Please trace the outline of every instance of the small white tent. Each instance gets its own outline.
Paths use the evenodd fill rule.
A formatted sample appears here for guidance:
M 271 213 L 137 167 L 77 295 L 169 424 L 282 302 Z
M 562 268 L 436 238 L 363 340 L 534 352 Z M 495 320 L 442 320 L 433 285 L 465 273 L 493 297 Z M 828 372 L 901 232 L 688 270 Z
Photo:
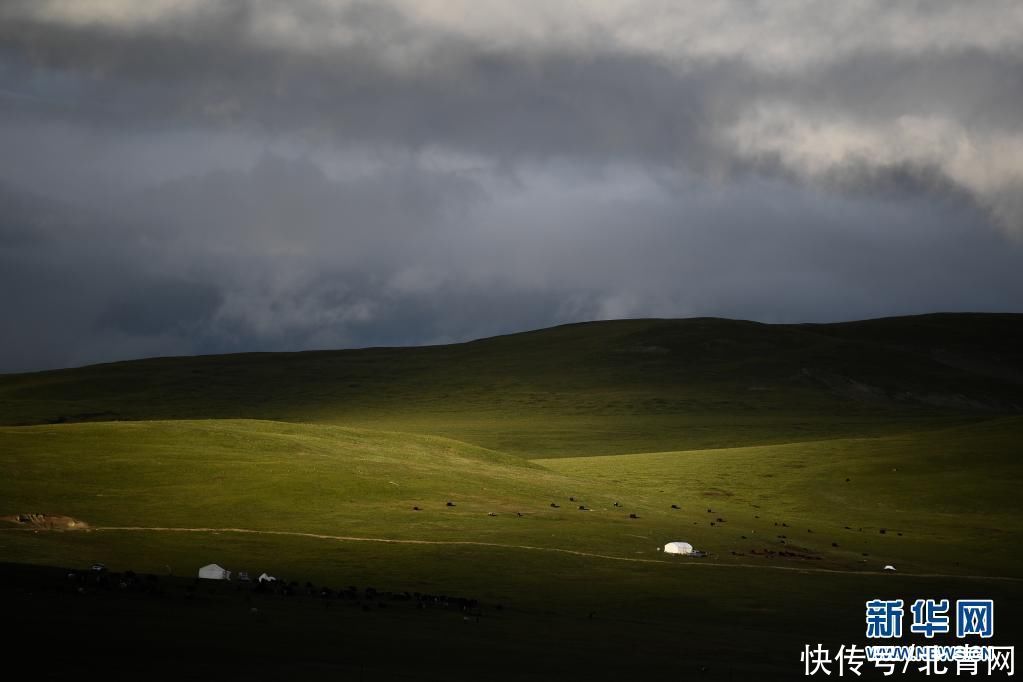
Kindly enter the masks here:
M 264 572 L 258 578 L 259 583 L 269 582 L 273 582 L 277 580 L 275 577 L 268 574 Z
M 215 580 L 229 580 L 230 578 L 231 572 L 216 564 L 209 564 L 199 569 L 198 574 L 199 578 Z
M 664 547 L 664 553 L 677 554 L 685 555 L 694 553 L 693 546 L 687 542 L 674 541 L 667 543 Z

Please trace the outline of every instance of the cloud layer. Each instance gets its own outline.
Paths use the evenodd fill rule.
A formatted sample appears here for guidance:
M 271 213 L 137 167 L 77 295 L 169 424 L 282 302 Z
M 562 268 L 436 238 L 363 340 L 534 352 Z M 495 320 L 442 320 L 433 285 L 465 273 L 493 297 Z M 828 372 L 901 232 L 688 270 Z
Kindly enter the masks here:
M 633 316 L 721 315 L 771 321 L 826 320 L 938 310 L 1023 310 L 1023 10 L 1014 2 L 843 3 L 840 9 L 815 3 L 562 2 L 531 10 L 510 2 L 164 2 L 17 0 L 0 5 L 0 279 L 11 331 L 0 338 L 0 372 L 149 355 L 451 341 L 573 320 Z

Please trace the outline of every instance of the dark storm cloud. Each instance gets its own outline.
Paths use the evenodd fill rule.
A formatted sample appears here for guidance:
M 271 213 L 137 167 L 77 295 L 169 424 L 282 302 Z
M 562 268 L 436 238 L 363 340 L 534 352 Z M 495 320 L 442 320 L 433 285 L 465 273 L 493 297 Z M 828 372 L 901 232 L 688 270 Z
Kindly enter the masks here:
M 863 2 L 841 17 L 808 3 L 795 18 L 765 7 L 752 14 L 742 4 L 608 3 L 529 12 L 496 3 L 462 14 L 451 3 L 355 2 L 40 2 L 0 4 L 0 282 L 11 331 L 0 338 L 0 370 L 27 369 L 156 354 L 288 349 L 451 341 L 580 319 L 634 316 L 722 315 L 773 321 L 826 320 L 951 309 L 1023 310 L 1023 129 L 1023 52 L 1014 27 L 1023 19 L 1008 3 L 930 3 L 910 8 Z
M 752 93 L 754 75 L 745 64 L 713 61 L 679 72 L 651 57 L 613 53 L 578 54 L 555 49 L 535 54 L 506 53 L 458 40 L 432 41 L 418 65 L 398 68 L 383 60 L 376 40 L 310 54 L 228 41 L 238 23 L 230 12 L 198 23 L 199 31 L 179 36 L 151 36 L 104 29 L 45 29 L 49 39 L 39 44 L 37 22 L 15 21 L 0 23 L 0 42 L 11 65 L 6 71 L 6 88 L 26 95 L 19 103 L 8 106 L 8 116 L 73 118 L 97 127 L 157 129 L 179 126 L 250 128 L 271 132 L 317 130 L 342 143 L 349 139 L 414 149 L 436 144 L 497 157 L 544 157 L 566 155 L 600 162 L 609 158 L 636 157 L 664 163 L 698 163 L 711 153 L 713 125 L 726 125 L 737 112 L 733 105 L 744 89 Z
M 531 190 L 512 202 L 467 200 L 464 187 L 416 168 L 405 168 L 404 191 L 388 167 L 382 180 L 331 181 L 306 162 L 266 157 L 250 171 L 229 172 L 148 191 L 134 207 L 157 217 L 143 232 L 130 219 L 121 225 L 77 212 L 78 228 L 69 233 L 57 222 L 46 249 L 30 243 L 3 250 L 5 286 L 34 285 L 13 317 L 26 320 L 45 338 L 61 338 L 66 329 L 84 331 L 81 344 L 37 347 L 21 364 L 27 367 L 154 354 L 265 350 L 452 341 L 573 320 L 645 315 L 720 315 L 776 321 L 821 320 L 930 310 L 938 299 L 948 308 L 1014 310 L 1023 306 L 1022 250 L 993 229 L 978 229 L 984 218 L 970 202 L 932 196 L 888 199 L 825 194 L 783 181 L 748 180 L 725 191 L 695 179 L 665 193 L 652 183 L 634 196 L 614 197 L 583 184 L 587 209 L 570 211 L 579 198 Z M 279 232 L 267 232 L 277 221 L 255 222 L 263 211 L 297 202 L 303 207 Z M 15 335 L 5 338 L 4 357 L 15 358 L 22 341 Z M 187 230 L 173 230 L 168 222 L 176 216 L 191 224 Z M 389 229 L 384 249 L 372 235 Z M 287 234 L 303 235 L 299 249 Z M 216 200 L 220 192 L 231 195 L 230 203 Z
M 175 331 L 187 333 L 208 320 L 222 302 L 220 293 L 213 286 L 177 280 L 153 280 L 143 282 L 113 297 L 99 316 L 98 323 L 101 328 L 110 328 L 131 336 L 153 336 Z
M 0 24 L 0 42 L 8 65 L 2 73 L 6 92 L 22 94 L 2 109 L 8 120 L 70 120 L 100 129 L 147 131 L 192 128 L 274 135 L 298 134 L 339 146 L 353 142 L 411 150 L 442 147 L 504 163 L 566 157 L 589 165 L 624 160 L 670 168 L 683 167 L 720 175 L 764 168 L 765 158 L 775 159 L 778 172 L 801 173 L 800 160 L 776 153 L 802 145 L 830 164 L 838 156 L 861 154 L 879 165 L 930 166 L 986 203 L 1005 229 L 1023 231 L 1023 218 L 1003 195 L 1021 187 L 1018 163 L 986 173 L 976 167 L 1008 137 L 1020 147 L 1017 113 L 1023 106 L 1023 56 L 1019 51 L 923 44 L 911 51 L 882 46 L 870 52 L 855 51 L 837 60 L 808 61 L 787 69 L 766 69 L 743 55 L 662 54 L 620 49 L 599 29 L 582 47 L 551 44 L 518 51 L 415 24 L 393 7 L 353 3 L 332 10 L 312 2 L 291 17 L 302 26 L 343 25 L 355 38 L 319 46 L 261 41 L 254 28 L 263 6 L 257 2 L 202 3 L 161 23 L 134 28 L 100 23 L 66 25 L 40 19 L 21 8 Z M 909 140 L 895 159 L 869 158 L 890 152 L 893 135 Z M 415 58 L 396 59 L 395 45 L 407 45 Z M 792 119 L 804 121 L 811 129 L 779 130 Z M 782 103 L 783 108 L 765 121 L 757 112 Z M 955 136 L 965 137 L 968 150 L 948 148 Z M 896 121 L 898 130 L 871 130 Z

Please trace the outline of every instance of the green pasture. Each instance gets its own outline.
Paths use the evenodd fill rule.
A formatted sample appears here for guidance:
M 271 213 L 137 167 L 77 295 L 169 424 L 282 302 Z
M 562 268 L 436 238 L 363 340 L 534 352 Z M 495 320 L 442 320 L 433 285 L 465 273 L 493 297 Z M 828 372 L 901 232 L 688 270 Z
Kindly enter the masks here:
M 358 669 L 365 679 L 648 679 L 677 664 L 684 677 L 790 679 L 799 676 L 798 650 L 818 639 L 862 643 L 863 600 L 880 596 L 965 598 L 988 595 L 998 601 L 998 628 L 1007 637 L 1019 632 L 1023 555 L 1020 315 L 940 315 L 837 325 L 770 325 L 725 320 L 637 320 L 586 324 L 438 347 L 158 359 L 0 377 L 0 516 L 64 515 L 89 523 L 89 530 L 48 530 L 14 520 L 0 522 L 0 564 L 81 567 L 100 561 L 113 568 L 188 578 L 212 561 L 236 571 L 266 572 L 327 585 L 470 595 L 490 606 L 478 630 L 457 619 L 398 611 L 353 612 L 341 620 L 307 606 L 268 606 L 273 622 L 246 620 L 247 606 L 231 591 L 211 596 L 199 627 L 190 629 L 191 606 L 177 602 L 83 601 L 91 610 L 67 609 L 62 593 L 18 591 L 0 583 L 27 623 L 80 627 L 108 609 L 167 633 L 223 627 L 244 635 L 245 641 L 267 631 L 304 653 L 309 675 Z M 225 637 L 219 657 L 251 652 L 255 677 L 277 669 L 244 647 L 241 634 Z M 667 557 L 658 549 L 672 539 L 690 541 L 706 558 Z M 348 643 L 326 655 L 321 648 L 331 632 Z M 462 666 L 415 666 L 439 656 Z M 131 635 L 141 648 L 149 642 L 145 628 Z

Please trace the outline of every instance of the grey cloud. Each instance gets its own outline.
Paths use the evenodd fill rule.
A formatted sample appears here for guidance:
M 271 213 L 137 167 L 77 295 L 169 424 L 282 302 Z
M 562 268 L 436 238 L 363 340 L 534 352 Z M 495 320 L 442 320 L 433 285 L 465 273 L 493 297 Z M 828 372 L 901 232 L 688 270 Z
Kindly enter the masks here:
M 193 4 L 158 19 L 117 22 L 57 20 L 44 16 L 51 5 L 15 2 L 0 6 L 0 142 L 8 153 L 0 169 L 0 298 L 13 330 L 0 338 L 0 372 L 158 354 L 316 348 L 451 341 L 583 319 L 646 316 L 721 315 L 770 321 L 827 320 L 956 309 L 1023 311 L 1023 245 L 1010 228 L 1023 224 L 1016 146 L 1023 143 L 1017 112 L 1023 104 L 1023 55 L 1009 42 L 988 49 L 983 40 L 860 43 L 820 59 L 758 62 L 745 48 L 725 52 L 643 49 L 598 26 L 562 43 L 548 36 L 522 44 L 415 20 L 413 11 L 382 3 L 280 5 L 237 1 Z M 300 32 L 344 30 L 346 39 L 272 40 L 254 30 L 271 10 L 289 13 Z
M 476 155 L 502 165 L 565 158 L 582 165 L 627 161 L 671 169 L 684 168 L 718 176 L 748 172 L 798 174 L 797 160 L 770 156 L 777 150 L 809 145 L 820 162 L 841 166 L 864 161 L 883 167 L 932 165 L 947 181 L 970 193 L 1009 231 L 1023 231 L 1023 217 L 1010 195 L 1021 188 L 1022 167 L 1012 161 L 1016 148 L 984 173 L 976 168 L 1006 143 L 1023 148 L 1017 113 L 1023 104 L 1023 53 L 1006 49 L 986 50 L 973 46 L 950 49 L 940 42 L 911 51 L 884 47 L 785 70 L 765 69 L 739 51 L 732 57 L 637 52 L 595 39 L 564 47 L 552 43 L 518 51 L 414 23 L 394 6 L 354 3 L 331 9 L 313 2 L 291 10 L 299 26 L 344 26 L 355 38 L 317 48 L 255 41 L 251 28 L 266 7 L 259 3 L 232 2 L 198 6 L 174 15 L 170 24 L 131 30 L 105 25 L 58 25 L 16 12 L 0 26 L 0 46 L 8 64 L 0 73 L 4 90 L 25 94 L 0 110 L 9 123 L 37 119 L 69 121 L 101 130 L 148 132 L 193 128 L 258 136 L 298 135 L 342 149 L 354 143 L 416 153 L 436 147 Z M 761 106 L 784 105 L 783 117 L 746 137 L 752 148 L 737 148 L 730 132 L 754 121 Z M 782 123 L 795 125 L 792 139 L 779 138 L 763 149 L 760 138 Z M 410 45 L 412 63 L 394 64 L 395 45 Z M 912 144 L 900 145 L 901 125 L 917 132 Z M 819 128 L 822 120 L 841 126 L 835 134 Z M 827 149 L 838 140 L 853 149 Z
M 155 336 L 170 332 L 187 333 L 209 320 L 222 303 L 222 297 L 217 289 L 207 284 L 173 280 L 152 280 L 138 283 L 129 291 L 125 291 L 113 297 L 100 314 L 97 323 L 101 328 L 108 328 L 133 336 Z
M 790 99 L 811 110 L 851 115 L 867 122 L 876 122 L 907 115 L 943 116 L 962 121 L 972 127 L 1019 130 L 1018 111 L 1023 99 L 1023 52 L 985 51 L 974 48 L 953 50 L 936 46 L 926 51 L 910 53 L 881 50 L 855 53 L 836 61 L 807 66 L 794 72 L 763 74 L 759 81 L 758 96 Z
M 155 39 L 106 31 L 95 34 L 64 28 L 47 28 L 50 40 L 36 41 L 37 32 L 13 22 L 0 37 L 15 68 L 7 69 L 8 88 L 66 102 L 64 107 L 38 106 L 32 98 L 8 108 L 25 116 L 77 117 L 89 125 L 159 130 L 169 125 L 211 126 L 216 129 L 251 128 L 273 132 L 312 130 L 326 132 L 336 143 L 354 139 L 413 149 L 439 145 L 508 158 L 566 156 L 600 160 L 625 156 L 697 164 L 710 153 L 712 125 L 725 124 L 734 113 L 733 102 L 755 79 L 747 65 L 714 62 L 681 73 L 649 57 L 613 53 L 579 54 L 557 51 L 533 55 L 498 52 L 462 41 L 432 46 L 419 68 L 397 70 L 382 61 L 375 44 L 338 48 L 312 56 L 224 41 L 222 36 Z M 60 85 L 38 84 L 38 72 L 61 75 Z
M 80 218 L 74 247 L 26 243 L 6 251 L 5 284 L 31 283 L 23 305 L 8 306 L 15 330 L 1 350 L 10 369 L 152 354 L 294 349 L 452 341 L 581 319 L 684 315 L 721 315 L 772 321 L 824 320 L 949 309 L 1018 310 L 1023 304 L 1023 248 L 982 225 L 979 209 L 956 195 L 895 196 L 881 201 L 874 195 L 825 195 L 798 183 L 750 178 L 724 189 L 693 178 L 671 190 L 649 178 L 632 177 L 637 187 L 622 197 L 590 184 L 594 178 L 563 180 L 566 195 L 549 193 L 543 177 L 516 186 L 514 201 L 499 192 L 503 179 L 490 180 L 489 199 L 462 203 L 463 188 L 416 167 L 405 168 L 404 196 L 389 167 L 378 176 L 338 182 L 304 161 L 264 158 L 253 169 L 150 189 L 142 202 L 157 219 L 139 234 L 137 206 L 119 207 L 121 221 Z M 283 251 L 289 241 L 251 227 L 262 209 L 296 202 L 303 207 L 280 232 L 302 235 L 300 251 Z M 64 327 L 79 329 L 84 343 L 71 350 L 56 343 L 19 359 L 14 350 L 28 345 L 23 332 L 57 338 Z M 194 230 L 172 230 L 160 220 L 208 216 L 208 222 Z M 394 222 L 374 222 L 394 204 L 407 206 Z M 381 239 L 396 248 L 382 248 L 372 234 L 391 228 Z M 436 208 L 447 201 L 459 207 L 455 212 Z M 622 180 L 604 178 L 612 188 Z M 214 241 L 195 238 L 205 231 Z

